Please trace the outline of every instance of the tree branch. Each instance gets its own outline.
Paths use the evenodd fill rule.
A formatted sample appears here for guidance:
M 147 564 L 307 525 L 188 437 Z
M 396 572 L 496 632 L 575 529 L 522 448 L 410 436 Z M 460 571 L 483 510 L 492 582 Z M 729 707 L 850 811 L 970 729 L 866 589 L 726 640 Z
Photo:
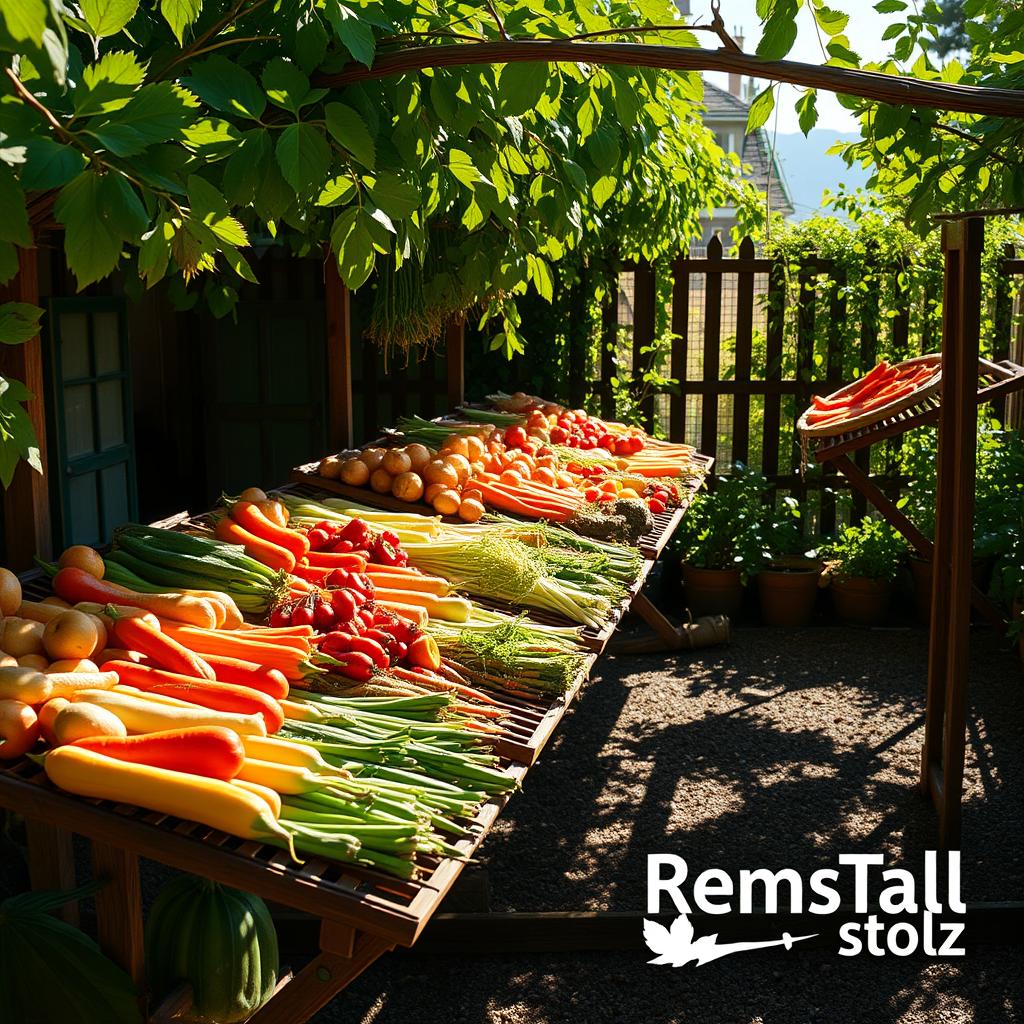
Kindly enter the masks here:
M 335 87 L 430 68 L 530 61 L 605 64 L 680 70 L 730 71 L 758 78 L 817 88 L 892 104 L 1024 119 L 1024 93 L 1015 90 L 957 85 L 832 66 L 822 66 L 787 60 L 769 61 L 742 52 L 632 43 L 593 43 L 558 40 L 513 40 L 407 48 L 395 53 L 378 55 L 371 68 L 352 62 L 339 72 L 315 76 L 315 86 Z
M 99 160 L 94 151 L 80 140 L 76 134 L 68 130 L 51 111 L 34 96 L 25 86 L 11 68 L 5 68 L 4 73 L 11 82 L 17 95 L 27 104 L 32 107 L 63 141 L 78 148 L 92 161 Z

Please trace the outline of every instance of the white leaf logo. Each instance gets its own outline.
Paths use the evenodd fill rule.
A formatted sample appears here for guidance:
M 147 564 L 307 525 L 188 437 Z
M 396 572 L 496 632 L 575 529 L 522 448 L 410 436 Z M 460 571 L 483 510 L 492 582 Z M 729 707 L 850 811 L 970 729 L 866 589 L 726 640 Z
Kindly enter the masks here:
M 791 949 L 794 943 L 816 937 L 816 935 L 792 936 L 786 931 L 780 939 L 763 941 L 719 943 L 717 934 L 702 936 L 694 939 L 694 929 L 687 916 L 683 914 L 678 916 L 668 929 L 656 921 L 644 919 L 644 938 L 648 948 L 657 955 L 648 962 L 657 965 L 669 964 L 678 968 L 692 962 L 698 966 L 737 952 L 780 946 Z

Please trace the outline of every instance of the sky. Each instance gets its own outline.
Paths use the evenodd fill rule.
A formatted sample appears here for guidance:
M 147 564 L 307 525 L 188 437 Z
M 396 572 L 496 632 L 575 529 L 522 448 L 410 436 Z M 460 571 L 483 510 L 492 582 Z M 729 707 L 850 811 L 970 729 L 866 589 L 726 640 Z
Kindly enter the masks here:
M 833 0 L 829 5 L 852 15 L 846 31 L 852 48 L 863 60 L 882 59 L 887 55 L 889 44 L 880 41 L 884 30 L 897 16 L 878 14 L 869 0 Z M 728 30 L 735 36 L 744 35 L 744 51 L 753 53 L 760 35 L 760 22 L 755 12 L 755 0 L 721 0 L 721 14 Z M 822 53 L 812 22 L 812 16 L 806 5 L 800 12 L 800 32 L 788 59 L 815 64 L 823 63 Z M 843 132 L 857 132 L 857 125 L 851 114 L 839 105 L 831 93 L 819 90 L 816 104 L 819 113 L 818 126 Z M 781 100 L 778 106 L 777 130 L 781 133 L 799 132 L 797 117 L 793 105 L 800 92 L 797 88 L 783 85 L 781 91 Z M 711 0 L 691 0 L 691 23 L 711 24 Z M 724 88 L 728 85 L 726 74 L 707 73 L 706 79 Z M 704 45 L 710 45 L 714 37 L 702 33 Z

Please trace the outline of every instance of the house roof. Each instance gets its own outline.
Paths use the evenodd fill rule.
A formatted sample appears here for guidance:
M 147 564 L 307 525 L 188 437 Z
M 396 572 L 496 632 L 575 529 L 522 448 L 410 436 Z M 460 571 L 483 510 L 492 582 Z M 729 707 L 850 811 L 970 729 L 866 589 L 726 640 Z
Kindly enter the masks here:
M 794 208 L 786 181 L 767 134 L 762 127 L 752 133 L 744 135 L 740 157 L 743 164 L 750 167 L 745 175 L 755 186 L 769 195 L 769 204 L 772 211 L 787 216 L 793 215 Z M 727 122 L 739 122 L 745 127 L 749 105 L 740 98 L 706 81 L 704 87 L 705 122 L 712 126 Z

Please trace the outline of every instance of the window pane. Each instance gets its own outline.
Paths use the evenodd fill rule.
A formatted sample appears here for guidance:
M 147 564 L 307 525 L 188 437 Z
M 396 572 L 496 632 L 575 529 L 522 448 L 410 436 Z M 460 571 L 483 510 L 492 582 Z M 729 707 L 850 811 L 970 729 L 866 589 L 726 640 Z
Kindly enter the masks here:
M 100 534 L 97 488 L 97 475 L 93 472 L 69 478 L 68 485 L 69 508 L 71 521 L 68 530 L 70 542 L 74 544 L 86 544 L 93 545 L 101 543 L 103 539 Z
M 101 470 L 101 481 L 104 509 L 104 530 L 102 540 L 106 541 L 110 539 L 115 528 L 130 520 L 128 475 L 126 463 L 121 463 Z
M 64 389 L 65 423 L 68 457 L 73 458 L 95 451 L 95 441 L 93 427 L 93 397 L 91 385 L 78 385 Z
M 96 385 L 99 417 L 99 450 L 103 451 L 124 443 L 123 396 L 123 386 L 121 380 L 111 380 Z
M 63 313 L 60 318 L 60 338 L 62 373 L 64 380 L 76 379 L 90 376 L 90 368 L 88 344 L 88 318 L 86 313 Z
M 93 314 L 93 323 L 96 369 L 96 374 L 100 375 L 117 372 L 122 369 L 119 333 L 119 318 L 117 312 L 100 312 Z

